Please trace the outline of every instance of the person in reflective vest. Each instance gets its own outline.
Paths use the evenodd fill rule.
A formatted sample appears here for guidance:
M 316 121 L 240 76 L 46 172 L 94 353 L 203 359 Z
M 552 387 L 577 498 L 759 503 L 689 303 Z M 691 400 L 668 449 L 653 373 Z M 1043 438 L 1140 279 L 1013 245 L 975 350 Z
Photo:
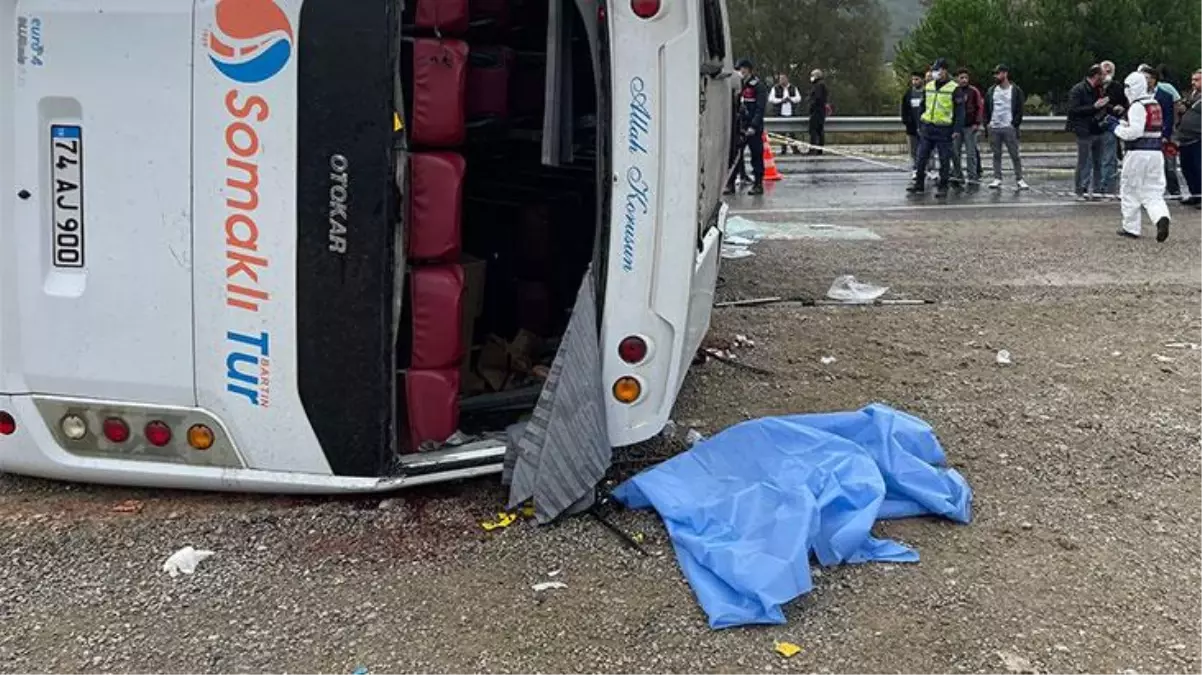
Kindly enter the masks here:
M 1137 71 L 1128 75 L 1124 82 L 1124 92 L 1129 102 L 1124 121 L 1112 116 L 1105 117 L 1105 126 L 1123 142 L 1125 153 L 1123 160 L 1120 187 L 1122 225 L 1117 234 L 1129 238 L 1139 238 L 1141 234 L 1141 208 L 1146 209 L 1157 230 L 1156 240 L 1161 243 L 1169 237 L 1170 213 L 1164 198 L 1166 182 L 1162 152 L 1164 119 L 1162 108 L 1149 90 L 1149 82 L 1143 73 Z
M 925 84 L 923 112 L 920 117 L 919 144 L 915 180 L 907 191 L 914 194 L 921 194 L 925 192 L 926 169 L 933 153 L 937 151 L 939 159 L 939 176 L 936 197 L 943 198 L 947 195 L 950 171 L 952 164 L 953 139 L 962 129 L 964 117 L 964 99 L 957 83 L 950 78 L 946 60 L 940 57 L 932 66 L 933 78 Z

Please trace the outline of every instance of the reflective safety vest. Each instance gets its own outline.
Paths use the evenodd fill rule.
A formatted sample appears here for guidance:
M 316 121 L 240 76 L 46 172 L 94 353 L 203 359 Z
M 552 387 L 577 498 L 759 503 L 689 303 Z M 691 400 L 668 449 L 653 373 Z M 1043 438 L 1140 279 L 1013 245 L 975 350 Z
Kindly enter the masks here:
M 1163 112 L 1159 103 L 1151 99 L 1132 102 L 1130 106 L 1141 105 L 1145 108 L 1145 125 L 1143 134 L 1139 138 L 1124 143 L 1124 149 L 1129 150 L 1139 150 L 1162 151 L 1163 147 L 1162 133 L 1163 127 Z
M 950 80 L 940 87 L 932 80 L 925 85 L 925 109 L 921 117 L 922 122 L 938 126 L 951 126 L 954 121 L 954 93 L 959 85 L 954 80 Z

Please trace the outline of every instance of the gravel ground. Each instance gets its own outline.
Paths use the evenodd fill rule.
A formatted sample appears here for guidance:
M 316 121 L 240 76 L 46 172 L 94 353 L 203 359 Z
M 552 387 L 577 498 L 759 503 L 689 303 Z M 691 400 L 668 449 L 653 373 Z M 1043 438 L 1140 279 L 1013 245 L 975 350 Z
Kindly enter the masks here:
M 581 518 L 542 528 L 525 523 L 488 534 L 478 526 L 504 498 L 492 479 L 408 492 L 391 499 L 306 500 L 155 492 L 64 485 L 0 475 L 0 671 L 200 672 L 247 671 L 351 672 L 361 666 L 373 671 L 742 672 L 1199 672 L 1200 585 L 1199 352 L 1164 346 L 1172 342 L 1200 342 L 1199 227 L 1191 210 L 1167 245 L 1117 240 L 1110 211 L 1084 210 L 1059 220 L 955 220 L 869 223 L 884 239 L 877 242 L 774 242 L 757 245 L 758 256 L 726 265 L 722 297 L 821 294 L 838 273 L 893 286 L 893 297 L 927 298 L 937 305 L 905 308 L 816 309 L 793 305 L 715 310 L 713 339 L 745 333 L 758 343 L 740 358 L 776 373 L 766 377 L 715 362 L 696 369 L 684 387 L 676 418 L 709 433 L 746 418 L 782 413 L 847 409 L 880 400 L 924 417 L 937 429 L 953 463 L 975 487 L 975 522 L 965 527 L 923 518 L 883 524 L 878 532 L 917 547 L 923 560 L 914 566 L 869 565 L 821 571 L 815 592 L 788 607 L 788 625 L 711 632 L 680 574 L 662 528 L 651 513 L 618 513 L 618 526 L 644 535 L 648 557 L 641 557 L 593 520 Z M 158 569 L 168 554 L 186 544 L 217 551 L 193 576 L 171 579 Z M 568 588 L 535 593 L 529 587 L 555 571 Z M 789 661 L 773 653 L 773 640 L 790 640 L 804 649 Z M 130 498 L 142 502 L 137 514 L 113 511 Z M 995 365 L 996 349 L 1013 353 L 1012 367 Z

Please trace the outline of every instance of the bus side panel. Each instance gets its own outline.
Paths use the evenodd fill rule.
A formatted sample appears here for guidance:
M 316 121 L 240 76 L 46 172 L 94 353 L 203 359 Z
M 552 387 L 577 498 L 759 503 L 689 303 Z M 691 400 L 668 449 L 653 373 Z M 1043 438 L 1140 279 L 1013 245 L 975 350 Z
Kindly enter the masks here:
M 223 419 L 250 468 L 325 474 L 332 472 L 301 404 L 297 377 L 296 284 L 297 203 L 296 110 L 299 0 L 197 0 L 194 6 L 193 135 L 194 281 L 197 402 Z
M 620 376 L 633 375 L 644 383 L 641 399 L 628 406 L 611 401 L 607 413 L 610 440 L 615 446 L 639 442 L 659 432 L 668 419 L 689 360 L 685 358 L 691 290 L 697 265 L 696 257 L 699 153 L 698 140 L 700 56 L 699 15 L 694 2 L 663 3 L 658 14 L 649 20 L 636 17 L 628 2 L 611 3 L 609 15 L 612 50 L 612 208 L 606 290 L 602 326 L 603 379 L 606 390 Z M 644 336 L 652 347 L 645 362 L 631 367 L 616 357 L 620 340 L 633 333 Z
M 188 1 L 127 0 L 119 11 L 105 12 L 90 3 L 3 0 L 0 11 L 4 64 L 0 148 L 4 193 L 0 225 L 1 390 L 12 394 L 33 392 L 122 401 L 190 405 L 194 403 L 192 353 L 189 128 L 192 23 Z
M 306 0 L 301 10 L 297 120 L 299 160 L 297 182 L 297 316 L 300 397 L 335 475 L 379 475 L 394 454 L 393 391 L 396 375 L 392 332 L 396 211 L 393 152 L 393 102 L 396 55 L 395 0 Z
M 0 319 L 0 392 L 27 392 L 20 370 L 20 353 L 17 348 L 20 338 L 17 322 Z M 13 105 L 0 105 L 0 185 L 15 187 L 15 152 L 16 132 Z M 0 247 L 0 317 L 17 316 L 18 308 L 15 290 L 17 286 L 17 254 L 14 246 Z M 17 52 L 16 13 L 16 2 L 0 1 L 0 54 L 12 54 Z M 15 189 L 0 190 L 0 241 L 16 242 L 15 210 L 18 198 Z M 0 101 L 15 101 L 17 67 L 0 67 Z

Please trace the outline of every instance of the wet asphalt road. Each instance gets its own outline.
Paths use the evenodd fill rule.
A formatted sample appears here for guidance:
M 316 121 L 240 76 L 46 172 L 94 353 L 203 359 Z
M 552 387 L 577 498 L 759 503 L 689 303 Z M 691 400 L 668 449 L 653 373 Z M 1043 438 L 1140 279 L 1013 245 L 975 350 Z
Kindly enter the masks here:
M 946 200 L 935 199 L 933 181 L 928 183 L 928 193 L 921 197 L 909 196 L 905 190 L 910 181 L 908 159 L 897 155 L 872 153 L 863 155 L 864 159 L 826 156 L 819 158 L 789 157 L 777 160 L 784 179 L 767 183 L 765 196 L 753 197 L 742 194 L 731 199 L 732 215 L 747 215 L 753 211 L 757 220 L 803 220 L 847 224 L 884 220 L 1036 219 L 1077 212 L 1099 213 L 1099 209 L 1118 210 L 1114 201 L 1079 203 L 1072 193 L 1074 156 L 1070 154 L 1042 152 L 1024 157 L 1025 178 L 1031 186 L 1029 191 L 1017 192 L 1008 157 L 1003 160 L 1003 189 L 993 191 L 982 185 L 975 191 L 952 192 Z M 986 183 L 991 180 L 990 159 L 986 156 Z

